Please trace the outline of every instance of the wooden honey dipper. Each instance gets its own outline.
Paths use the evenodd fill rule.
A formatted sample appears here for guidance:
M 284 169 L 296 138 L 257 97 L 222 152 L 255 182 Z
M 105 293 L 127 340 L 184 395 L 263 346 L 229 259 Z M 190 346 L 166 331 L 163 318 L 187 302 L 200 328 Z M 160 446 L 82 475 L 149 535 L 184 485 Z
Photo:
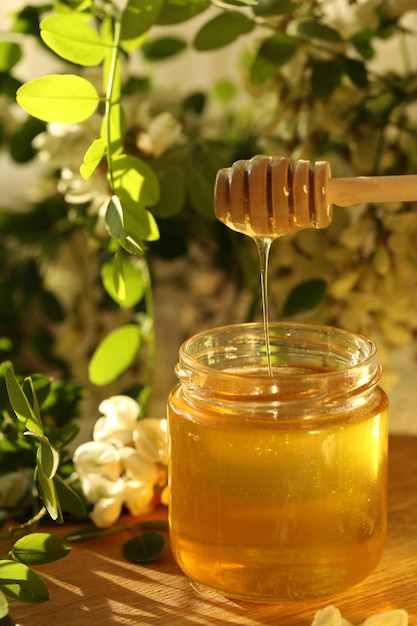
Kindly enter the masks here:
M 254 237 L 267 237 L 272 239 L 307 228 L 325 228 L 332 222 L 332 205 L 347 206 L 369 202 L 417 201 L 417 175 L 361 177 L 355 177 L 332 179 L 329 162 L 323 161 L 316 162 L 313 169 L 309 161 L 299 159 L 292 168 L 289 158 L 281 157 L 258 155 L 249 160 L 238 160 L 231 167 L 218 170 L 215 187 L 215 211 L 217 218 L 233 230 Z

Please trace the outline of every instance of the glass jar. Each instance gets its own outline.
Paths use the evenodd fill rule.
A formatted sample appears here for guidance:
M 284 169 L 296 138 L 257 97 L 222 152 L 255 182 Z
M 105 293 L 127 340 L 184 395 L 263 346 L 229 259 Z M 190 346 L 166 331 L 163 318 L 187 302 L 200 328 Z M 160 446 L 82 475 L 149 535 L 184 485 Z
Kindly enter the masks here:
M 270 348 L 272 372 L 269 376 L 262 323 L 220 327 L 194 336 L 181 346 L 176 372 L 180 382 L 169 395 L 168 406 L 170 499 L 169 510 L 170 535 L 173 554 L 181 569 L 192 579 L 226 596 L 252 601 L 275 602 L 285 599 L 303 599 L 334 594 L 362 580 L 376 567 L 384 550 L 387 511 L 386 490 L 387 473 L 388 403 L 386 395 L 378 385 L 381 372 L 375 345 L 366 338 L 332 327 L 273 322 L 270 326 Z

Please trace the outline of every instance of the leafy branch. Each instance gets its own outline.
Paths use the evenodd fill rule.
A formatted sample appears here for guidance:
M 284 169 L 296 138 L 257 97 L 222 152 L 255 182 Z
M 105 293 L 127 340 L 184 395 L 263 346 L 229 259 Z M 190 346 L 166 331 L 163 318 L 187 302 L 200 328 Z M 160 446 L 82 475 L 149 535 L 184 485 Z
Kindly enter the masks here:
M 67 541 L 49 533 L 37 533 L 32 530 L 47 513 L 54 522 L 63 523 L 63 509 L 79 517 L 83 517 L 87 514 L 84 501 L 80 496 L 58 473 L 62 460 L 60 451 L 47 437 L 41 416 L 41 404 L 47 400 L 51 387 L 45 379 L 36 385 L 32 377 L 27 377 L 19 384 L 10 361 L 0 365 L 0 379 L 3 401 L 2 420 L 10 423 L 16 420 L 21 435 L 30 441 L 29 447 L 35 450 L 34 480 L 42 505 L 29 520 L 19 526 L 13 526 L 3 534 L 1 538 L 12 538 L 20 534 L 24 535 L 16 541 L 6 557 L 0 559 L 0 619 L 8 614 L 8 604 L 6 596 L 29 602 L 44 602 L 49 596 L 45 583 L 30 567 L 61 559 L 72 550 Z M 64 432 L 61 441 L 68 439 Z M 55 433 L 57 442 L 60 438 L 59 433 Z M 4 401 L 5 394 L 8 401 Z
M 94 15 L 84 12 L 87 4 L 93 12 L 94 4 L 87 3 L 72 12 L 48 16 L 40 23 L 40 33 L 43 40 L 52 51 L 62 58 L 81 67 L 103 64 L 103 96 L 99 95 L 94 85 L 84 77 L 70 74 L 46 76 L 29 81 L 17 91 L 16 100 L 29 114 L 46 122 L 77 123 L 85 120 L 94 114 L 100 104 L 105 103 L 100 137 L 95 138 L 85 154 L 79 171 L 85 180 L 90 178 L 98 166 L 105 160 L 110 194 L 105 220 L 109 233 L 113 239 L 114 258 L 111 275 L 107 272 L 105 285 L 109 294 L 122 306 L 135 304 L 144 293 L 149 318 L 153 319 L 150 276 L 145 263 L 141 263 L 138 270 L 131 270 L 134 266 L 124 261 L 121 248 L 129 253 L 143 255 L 146 249 L 145 242 L 158 240 L 159 232 L 155 219 L 146 207 L 157 202 L 159 197 L 159 185 L 156 175 L 144 161 L 124 152 L 123 113 L 120 102 L 121 88 L 120 56 L 142 39 L 143 34 L 152 24 L 162 3 L 156 1 L 149 12 L 143 2 L 129 2 L 121 17 L 116 10 L 102 18 L 100 34 L 86 21 Z M 105 338 L 94 354 L 90 366 L 90 378 L 94 384 L 103 385 L 117 378 L 134 360 L 144 339 L 150 350 L 148 364 L 148 389 L 150 385 L 154 360 L 154 331 L 140 323 L 144 321 L 140 318 L 132 324 L 118 329 Z M 103 372 L 103 363 L 115 363 L 115 368 Z M 144 285 L 144 291 L 139 294 L 134 282 Z
M 24 427 L 23 436 L 31 439 L 36 449 L 36 457 L 34 475 L 35 480 L 41 499 L 44 504 L 46 511 L 55 522 L 62 523 L 63 517 L 61 501 L 65 502 L 66 509 L 75 514 L 82 516 L 86 514 L 84 503 L 75 490 L 71 487 L 59 476 L 58 471 L 60 463 L 60 453 L 47 437 L 43 425 L 40 412 L 40 404 L 32 377 L 26 377 L 21 386 L 17 380 L 11 362 L 4 362 L 0 368 L 0 375 L 4 380 L 10 404 L 10 412 Z M 47 395 L 50 387 L 46 387 Z

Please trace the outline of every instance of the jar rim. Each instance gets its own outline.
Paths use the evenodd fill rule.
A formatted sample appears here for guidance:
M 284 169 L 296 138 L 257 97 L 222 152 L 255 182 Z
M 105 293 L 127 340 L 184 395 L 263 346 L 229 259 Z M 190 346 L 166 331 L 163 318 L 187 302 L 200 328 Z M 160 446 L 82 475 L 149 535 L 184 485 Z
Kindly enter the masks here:
M 381 378 L 381 369 L 375 344 L 364 336 L 334 326 L 310 324 L 295 322 L 271 322 L 269 326 L 269 338 L 271 346 L 272 377 L 268 371 L 266 358 L 264 326 L 260 321 L 222 326 L 198 333 L 185 341 L 180 348 L 176 374 L 180 382 L 199 389 L 217 389 L 218 394 L 259 396 L 291 393 L 303 398 L 320 397 L 324 394 L 348 393 L 376 385 Z M 289 370 L 283 356 L 291 361 Z

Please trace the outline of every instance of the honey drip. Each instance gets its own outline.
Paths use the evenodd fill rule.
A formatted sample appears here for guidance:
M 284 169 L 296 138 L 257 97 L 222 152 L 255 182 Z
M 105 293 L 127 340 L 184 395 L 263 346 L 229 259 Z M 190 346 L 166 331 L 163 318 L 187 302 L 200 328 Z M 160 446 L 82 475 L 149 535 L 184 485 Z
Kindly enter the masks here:
M 273 373 L 270 344 L 269 325 L 268 283 L 268 270 L 270 249 L 274 238 L 270 237 L 254 237 L 258 252 L 260 264 L 260 272 L 261 294 L 262 304 L 263 324 L 265 340 L 265 344 L 267 363 L 268 373 L 271 377 Z

